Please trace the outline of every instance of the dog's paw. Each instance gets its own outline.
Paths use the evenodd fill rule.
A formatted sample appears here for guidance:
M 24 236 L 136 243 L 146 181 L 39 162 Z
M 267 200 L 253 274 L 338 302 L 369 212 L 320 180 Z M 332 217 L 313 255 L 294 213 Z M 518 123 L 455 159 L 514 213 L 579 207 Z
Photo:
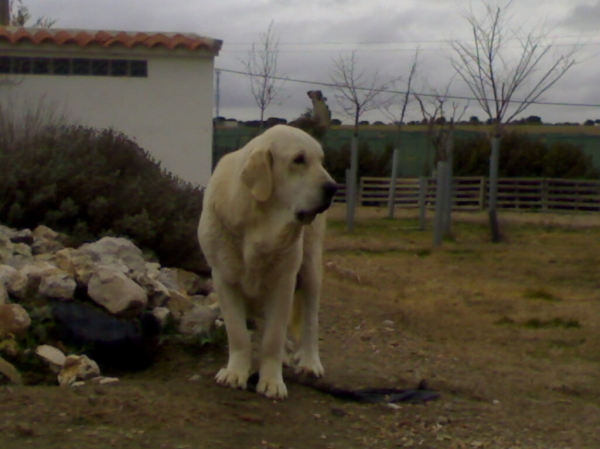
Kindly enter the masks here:
M 324 374 L 324 369 L 321 363 L 319 356 L 315 354 L 306 354 L 298 351 L 294 358 L 296 362 L 295 371 L 301 374 L 308 374 L 312 375 L 316 377 L 322 377 Z
M 266 379 L 260 378 L 256 390 L 257 392 L 269 398 L 274 399 L 285 399 L 287 396 L 287 388 L 285 384 L 282 379 Z
M 248 377 L 248 373 L 242 373 L 231 370 L 227 368 L 222 368 L 215 377 L 216 380 L 219 385 L 227 386 L 236 389 L 246 389 Z

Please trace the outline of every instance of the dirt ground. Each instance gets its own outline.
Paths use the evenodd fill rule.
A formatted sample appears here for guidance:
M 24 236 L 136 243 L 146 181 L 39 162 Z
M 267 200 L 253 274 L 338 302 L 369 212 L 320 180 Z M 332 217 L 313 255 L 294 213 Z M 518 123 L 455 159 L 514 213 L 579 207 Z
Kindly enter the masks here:
M 589 215 L 502 214 L 502 228 L 506 236 L 505 243 L 489 244 L 484 214 L 456 215 L 453 240 L 444 242 L 443 249 L 431 249 L 431 231 L 417 231 L 414 214 L 403 212 L 397 220 L 384 220 L 385 210 L 360 209 L 357 230 L 351 235 L 345 231 L 342 208 L 332 210 L 325 255 L 326 268 L 322 301 L 322 358 L 328 382 L 344 387 L 412 387 L 425 378 L 441 399 L 422 405 L 355 404 L 335 399 L 301 385 L 288 382 L 289 398 L 278 403 L 248 392 L 216 387 L 212 377 L 227 359 L 222 345 L 194 351 L 166 345 L 155 365 L 142 373 L 122 374 L 119 384 L 63 389 L 56 386 L 0 386 L 0 448 L 287 448 L 489 448 L 598 449 L 600 440 L 600 217 Z

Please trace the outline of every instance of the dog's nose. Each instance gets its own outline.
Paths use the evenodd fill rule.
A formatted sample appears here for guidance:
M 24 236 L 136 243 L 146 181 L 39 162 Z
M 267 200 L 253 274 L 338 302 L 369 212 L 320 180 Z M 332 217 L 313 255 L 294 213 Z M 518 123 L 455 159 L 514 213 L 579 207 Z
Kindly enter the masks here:
M 329 182 L 323 185 L 323 189 L 325 200 L 329 201 L 332 199 L 339 188 L 338 184 Z

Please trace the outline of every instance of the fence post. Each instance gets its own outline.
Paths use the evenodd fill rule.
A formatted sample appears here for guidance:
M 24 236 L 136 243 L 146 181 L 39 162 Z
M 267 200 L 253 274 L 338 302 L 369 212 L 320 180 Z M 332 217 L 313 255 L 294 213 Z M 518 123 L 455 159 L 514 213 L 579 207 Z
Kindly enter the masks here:
M 479 203 L 479 207 L 480 211 L 485 209 L 485 204 L 486 184 L 486 179 L 483 175 L 478 182 L 480 182 Z
M 443 237 L 444 214 L 445 206 L 445 198 L 446 178 L 448 174 L 447 165 L 447 161 L 438 161 L 437 168 L 436 193 L 434 223 L 434 246 L 437 247 L 441 246 Z
M 418 198 L 419 216 L 419 226 L 420 230 L 425 230 L 426 212 L 426 197 L 428 186 L 428 179 L 423 176 L 419 176 L 419 194 Z
M 350 165 L 350 169 L 346 171 L 347 199 L 347 226 L 349 231 L 354 231 L 354 224 L 356 200 L 357 193 L 358 157 L 358 138 L 354 135 L 351 141 Z
M 389 189 L 388 200 L 388 218 L 392 219 L 394 216 L 395 207 L 396 191 L 397 173 L 398 169 L 400 152 L 398 148 L 395 148 L 393 154 L 392 166 L 392 170 Z
M 542 195 L 542 211 L 547 213 L 548 209 L 548 198 L 549 194 L 548 190 L 548 183 L 549 185 L 547 178 L 543 178 L 541 181 Z
M 352 183 L 352 177 L 350 169 L 346 169 L 345 173 L 346 179 L 346 214 L 347 228 L 350 232 L 354 230 L 354 215 L 355 199 L 356 197 Z
M 498 176 L 500 144 L 500 136 L 496 136 L 492 137 L 491 142 L 490 167 L 488 213 L 491 235 L 492 242 L 496 243 L 501 240 L 500 232 L 497 215 Z

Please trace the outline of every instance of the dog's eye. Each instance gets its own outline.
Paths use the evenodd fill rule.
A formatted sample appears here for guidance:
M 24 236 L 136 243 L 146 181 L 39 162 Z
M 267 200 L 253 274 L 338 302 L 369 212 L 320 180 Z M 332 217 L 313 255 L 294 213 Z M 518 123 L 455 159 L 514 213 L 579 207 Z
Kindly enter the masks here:
M 301 164 L 305 164 L 306 162 L 305 155 L 303 154 L 299 154 L 294 158 L 293 163 L 296 164 L 300 165 Z

